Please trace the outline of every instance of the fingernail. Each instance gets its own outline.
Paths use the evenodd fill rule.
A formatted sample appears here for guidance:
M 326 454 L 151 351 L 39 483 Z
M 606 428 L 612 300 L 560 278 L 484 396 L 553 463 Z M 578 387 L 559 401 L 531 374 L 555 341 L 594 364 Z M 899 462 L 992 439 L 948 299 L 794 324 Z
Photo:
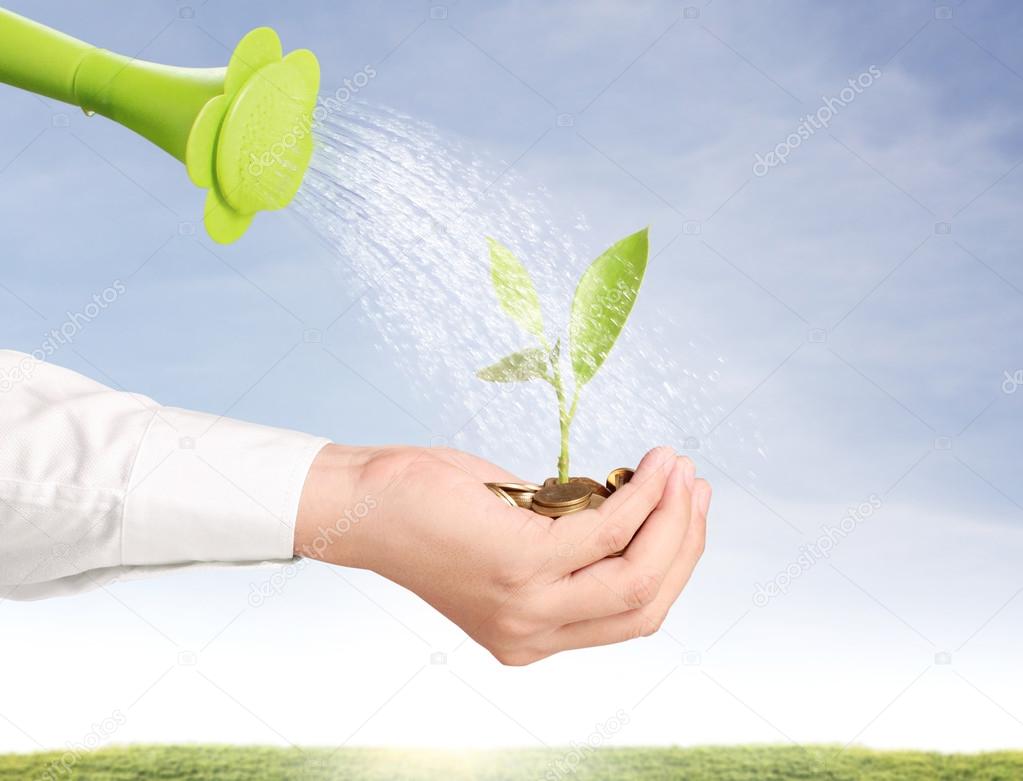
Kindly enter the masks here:
M 711 498 L 711 489 L 707 486 L 703 486 L 698 499 L 698 505 L 701 515 L 706 516 L 708 512 Z
M 687 459 L 683 466 L 683 472 L 684 480 L 688 490 L 691 492 L 693 490 L 695 479 L 695 465 L 691 460 Z
M 660 459 L 659 466 L 670 474 L 675 464 L 675 454 L 673 449 L 668 446 L 661 446 L 657 448 L 656 458 Z

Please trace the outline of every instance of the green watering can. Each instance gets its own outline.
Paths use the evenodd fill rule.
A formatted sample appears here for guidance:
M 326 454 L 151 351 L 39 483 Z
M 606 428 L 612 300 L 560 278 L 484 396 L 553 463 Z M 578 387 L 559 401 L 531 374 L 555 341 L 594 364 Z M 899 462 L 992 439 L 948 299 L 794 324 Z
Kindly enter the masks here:
M 88 114 L 101 114 L 135 131 L 183 162 L 193 184 L 208 189 L 203 221 L 210 236 L 220 243 L 232 243 L 246 231 L 257 211 L 281 209 L 290 203 L 305 176 L 313 148 L 312 119 L 319 87 L 319 63 L 311 51 L 300 49 L 283 56 L 280 40 L 271 28 L 252 29 L 237 45 L 226 68 L 185 68 L 145 62 L 101 49 L 0 8 L 0 81 L 81 107 Z

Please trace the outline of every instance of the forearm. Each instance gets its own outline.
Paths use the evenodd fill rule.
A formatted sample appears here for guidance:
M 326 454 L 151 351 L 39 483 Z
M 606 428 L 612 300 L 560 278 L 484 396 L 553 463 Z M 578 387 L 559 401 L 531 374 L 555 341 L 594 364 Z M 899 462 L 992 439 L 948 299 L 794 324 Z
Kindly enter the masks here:
M 322 449 L 311 466 L 304 485 L 296 519 L 294 545 L 295 555 L 353 567 L 364 566 L 358 552 L 368 532 L 360 526 L 370 517 L 379 500 L 360 489 L 364 472 L 372 451 L 368 448 L 330 444 Z

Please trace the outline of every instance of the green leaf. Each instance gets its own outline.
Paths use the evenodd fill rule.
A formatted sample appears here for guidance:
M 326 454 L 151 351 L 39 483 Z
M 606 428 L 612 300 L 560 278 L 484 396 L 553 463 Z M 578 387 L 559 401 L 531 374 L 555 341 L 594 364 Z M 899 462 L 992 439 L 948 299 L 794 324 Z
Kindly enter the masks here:
M 542 339 L 544 335 L 543 323 L 539 300 L 535 287 L 526 269 L 510 250 L 495 239 L 488 237 L 491 265 L 492 282 L 501 307 L 514 321 L 527 331 Z
M 506 356 L 496 363 L 492 365 L 477 371 L 476 376 L 484 380 L 492 382 L 518 382 L 539 379 L 550 381 L 547 371 L 548 363 L 548 353 L 540 348 L 528 348 Z
M 584 385 L 596 374 L 614 345 L 631 311 L 641 285 L 646 266 L 648 253 L 648 229 L 644 229 L 619 241 L 597 258 L 584 273 L 577 287 L 572 307 L 569 330 L 571 342 L 570 348 L 572 365 L 578 387 Z

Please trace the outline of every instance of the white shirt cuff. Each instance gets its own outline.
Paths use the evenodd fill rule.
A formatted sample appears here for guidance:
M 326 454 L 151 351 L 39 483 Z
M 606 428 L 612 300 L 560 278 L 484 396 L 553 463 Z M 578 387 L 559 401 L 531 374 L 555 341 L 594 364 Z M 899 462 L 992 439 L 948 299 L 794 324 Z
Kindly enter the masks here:
M 124 566 L 148 566 L 195 562 L 257 562 L 287 560 L 293 557 L 294 529 L 304 483 L 314 458 L 329 441 L 323 438 L 165 406 L 156 412 L 143 438 L 133 466 L 125 499 L 120 556 Z

